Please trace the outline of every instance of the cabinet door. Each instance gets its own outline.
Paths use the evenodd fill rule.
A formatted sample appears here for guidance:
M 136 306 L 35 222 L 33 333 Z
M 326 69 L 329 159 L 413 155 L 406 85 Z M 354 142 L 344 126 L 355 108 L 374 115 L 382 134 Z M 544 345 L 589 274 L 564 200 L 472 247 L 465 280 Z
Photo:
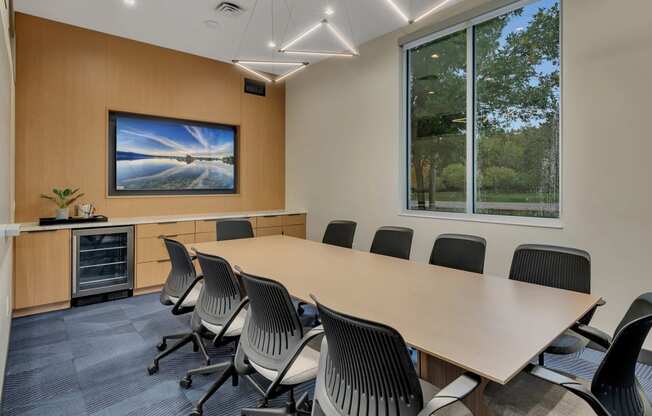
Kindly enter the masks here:
M 302 225 L 287 225 L 283 226 L 283 233 L 284 235 L 298 238 L 305 239 L 306 237 L 306 228 L 305 224 L 300 224 Z
M 169 255 L 164 242 L 161 238 L 154 237 L 142 238 L 137 239 L 137 245 L 136 258 L 138 263 L 163 260 L 169 259 Z M 181 235 L 170 237 L 183 244 L 195 243 L 195 234 L 187 234 L 185 235 Z
M 14 309 L 22 309 L 69 301 L 71 297 L 71 230 L 58 230 L 56 231 L 22 233 L 15 241 L 15 260 Z
M 277 226 L 279 227 L 273 227 L 257 228 L 256 231 L 256 237 L 259 237 L 273 235 L 281 235 L 283 231 L 283 227 Z

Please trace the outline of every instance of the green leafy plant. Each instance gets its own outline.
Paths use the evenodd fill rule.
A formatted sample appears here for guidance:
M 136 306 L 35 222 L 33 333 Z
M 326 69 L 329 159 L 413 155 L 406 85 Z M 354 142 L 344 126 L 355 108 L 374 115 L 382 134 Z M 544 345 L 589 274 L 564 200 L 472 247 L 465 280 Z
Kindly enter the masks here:
M 41 198 L 47 199 L 51 201 L 56 204 L 58 208 L 63 209 L 67 208 L 73 203 L 81 197 L 84 196 L 84 193 L 77 194 L 79 188 L 72 190 L 68 188 L 61 190 L 54 188 L 52 191 L 55 196 L 41 194 Z

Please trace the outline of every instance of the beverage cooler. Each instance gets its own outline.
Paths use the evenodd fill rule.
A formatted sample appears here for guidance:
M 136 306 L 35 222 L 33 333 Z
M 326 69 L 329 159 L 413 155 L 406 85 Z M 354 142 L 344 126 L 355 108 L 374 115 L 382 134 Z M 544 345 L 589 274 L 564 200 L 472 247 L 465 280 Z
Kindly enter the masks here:
M 84 229 L 73 231 L 72 250 L 73 257 L 72 272 L 72 295 L 73 301 L 88 297 L 111 299 L 111 296 L 118 297 L 123 297 L 131 295 L 133 289 L 134 273 L 133 227 L 112 227 L 110 228 Z

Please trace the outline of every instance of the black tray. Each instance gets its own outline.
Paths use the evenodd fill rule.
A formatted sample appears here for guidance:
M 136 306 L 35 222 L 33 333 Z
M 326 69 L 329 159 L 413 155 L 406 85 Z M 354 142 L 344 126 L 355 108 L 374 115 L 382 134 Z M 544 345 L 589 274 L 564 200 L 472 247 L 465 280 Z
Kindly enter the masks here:
M 71 224 L 90 223 L 105 222 L 109 221 L 107 217 L 102 215 L 96 215 L 88 218 L 78 217 L 72 217 L 68 219 L 57 219 L 53 217 L 39 219 L 39 225 L 42 226 L 60 225 Z

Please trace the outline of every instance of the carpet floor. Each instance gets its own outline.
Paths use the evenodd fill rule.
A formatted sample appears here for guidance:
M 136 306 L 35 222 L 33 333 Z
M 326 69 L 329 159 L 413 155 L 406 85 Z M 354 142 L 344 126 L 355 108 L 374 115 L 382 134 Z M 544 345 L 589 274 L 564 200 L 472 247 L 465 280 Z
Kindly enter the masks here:
M 174 317 L 169 312 L 169 308 L 160 304 L 157 294 L 153 294 L 33 316 L 13 319 L 4 388 L 0 410 L 1 415 L 91 416 L 130 416 L 187 415 L 215 378 L 215 375 L 194 377 L 191 389 L 180 388 L 178 381 L 188 369 L 203 366 L 200 355 L 187 346 L 161 361 L 159 372 L 152 376 L 147 375 L 146 368 L 157 352 L 155 347 L 162 335 L 188 331 L 190 314 Z M 255 405 L 260 397 L 245 380 L 236 388 L 228 381 L 205 407 L 205 415 L 238 416 L 241 408 Z M 569 357 L 546 355 L 546 365 L 590 380 L 597 368 L 603 353 L 588 349 Z M 636 374 L 652 400 L 652 366 L 639 364 Z M 219 349 L 209 348 L 214 363 L 226 360 L 229 352 L 226 348 Z M 306 383 L 297 390 L 297 398 L 303 391 L 312 391 L 313 383 Z

